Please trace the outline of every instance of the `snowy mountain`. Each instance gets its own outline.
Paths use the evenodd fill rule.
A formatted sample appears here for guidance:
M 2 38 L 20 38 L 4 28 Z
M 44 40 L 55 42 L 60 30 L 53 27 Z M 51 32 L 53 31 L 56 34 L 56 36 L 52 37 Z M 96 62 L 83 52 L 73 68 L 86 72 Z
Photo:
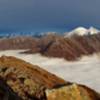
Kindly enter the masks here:
M 92 35 L 93 34 L 98 34 L 100 31 L 100 30 L 97 29 L 93 27 L 90 27 L 88 30 L 88 34 Z
M 76 35 L 81 36 L 85 35 L 89 35 L 98 34 L 100 31 L 100 30 L 97 29 L 93 27 L 91 27 L 88 29 L 83 27 L 79 27 L 69 32 L 64 33 L 65 35 L 65 37 Z

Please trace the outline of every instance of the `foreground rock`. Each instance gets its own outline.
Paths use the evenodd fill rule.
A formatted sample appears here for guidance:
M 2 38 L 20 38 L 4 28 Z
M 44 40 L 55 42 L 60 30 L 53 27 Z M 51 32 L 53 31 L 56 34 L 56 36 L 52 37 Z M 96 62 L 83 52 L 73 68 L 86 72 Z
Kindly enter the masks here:
M 29 64 L 30 63 L 24 62 L 25 61 L 12 57 L 8 57 L 4 56 L 0 58 L 0 75 L 9 87 L 24 100 L 100 100 L 99 95 L 94 91 L 84 86 L 72 83 L 67 82 L 60 78 L 42 69 L 37 66 Z M 8 98 L 7 100 L 9 100 Z M 19 100 L 18 98 L 17 100 Z
M 89 88 L 88 90 L 88 92 L 84 86 L 84 88 L 76 84 L 71 84 L 73 85 L 65 86 L 61 87 L 61 88 L 49 90 L 46 90 L 46 92 L 48 100 L 99 100 L 99 98 L 97 98 L 94 96 L 93 96 L 92 92 L 89 91 Z

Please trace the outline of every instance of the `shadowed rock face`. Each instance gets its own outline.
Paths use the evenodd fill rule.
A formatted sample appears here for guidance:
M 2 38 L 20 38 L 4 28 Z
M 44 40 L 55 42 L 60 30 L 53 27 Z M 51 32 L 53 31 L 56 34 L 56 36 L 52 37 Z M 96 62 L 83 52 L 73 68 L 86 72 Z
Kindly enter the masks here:
M 2 56 L 0 59 L 0 75 L 9 87 L 16 93 L 24 100 L 56 100 L 57 96 L 60 98 L 63 98 L 60 100 L 73 100 L 75 99 L 71 99 L 72 97 L 68 94 L 71 93 L 71 94 L 75 93 L 74 96 L 77 97 L 77 94 L 80 98 L 83 96 L 80 97 L 80 91 L 81 92 L 89 98 L 87 100 L 100 100 L 99 95 L 97 93 L 90 89 L 84 86 L 75 84 L 75 85 L 71 83 L 67 82 L 60 78 L 38 67 L 39 66 L 32 65 L 22 60 L 18 59 L 14 57 L 10 57 Z M 85 100 L 85 99 L 79 99 L 78 98 L 75 100 Z M 62 93 L 62 92 L 65 93 L 65 98 Z M 67 98 L 67 95 L 70 98 L 70 99 Z M 2 84 L 0 84 L 1 88 L 2 86 Z M 52 98 L 55 96 L 56 96 L 56 98 Z M 56 95 L 56 93 L 59 94 L 59 95 Z M 53 93 L 52 95 L 52 91 L 54 91 Z M 13 100 L 15 99 L 10 99 Z M 9 100 L 8 98 L 7 100 Z M 17 100 L 19 100 L 18 98 Z M 51 98 L 53 99 L 50 99 Z
M 100 52 L 100 34 L 96 34 L 94 35 L 78 36 L 67 37 L 65 38 L 62 36 L 53 35 L 49 35 L 36 39 L 38 38 L 28 37 L 19 37 L 7 39 L 1 39 L 0 42 L 0 50 L 6 50 L 23 49 L 30 49 L 27 51 L 23 53 L 39 53 L 45 56 L 53 57 L 57 57 L 64 58 L 67 60 L 76 60 L 83 55 L 89 55 L 95 53 Z
M 17 94 L 15 93 L 14 92 L 6 83 L 0 76 L 0 100 L 21 100 L 23 99 L 19 98 Z

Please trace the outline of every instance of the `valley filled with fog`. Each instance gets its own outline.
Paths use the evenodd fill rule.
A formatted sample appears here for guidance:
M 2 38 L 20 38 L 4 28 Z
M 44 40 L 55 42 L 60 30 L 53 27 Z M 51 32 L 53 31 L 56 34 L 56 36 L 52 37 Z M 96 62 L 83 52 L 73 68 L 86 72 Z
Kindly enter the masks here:
M 39 54 L 23 54 L 19 53 L 24 51 L 25 50 L 9 50 L 5 51 L 0 51 L 0 56 L 6 55 L 7 56 L 14 56 L 18 58 L 22 59 L 32 64 L 37 65 L 40 67 L 45 69 L 50 72 L 59 76 L 60 77 L 61 77 L 67 81 L 74 82 L 75 82 L 86 85 L 99 92 L 100 92 L 100 58 L 99 54 L 95 54 L 90 56 L 85 56 L 81 58 L 77 61 L 67 61 L 63 59 L 57 58 L 52 58 L 54 57 L 48 58 L 50 57 L 45 57 Z

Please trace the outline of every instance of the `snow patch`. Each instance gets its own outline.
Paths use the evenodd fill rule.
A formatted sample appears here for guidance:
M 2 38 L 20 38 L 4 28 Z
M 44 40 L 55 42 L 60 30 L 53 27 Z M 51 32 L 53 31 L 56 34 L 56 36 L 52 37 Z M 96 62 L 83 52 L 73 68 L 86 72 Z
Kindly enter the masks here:
M 83 27 L 79 27 L 69 32 L 63 34 L 65 34 L 65 37 L 76 35 L 81 36 L 85 35 L 89 35 L 98 34 L 100 31 L 100 30 L 97 29 L 93 27 L 91 27 L 88 29 L 87 29 Z

